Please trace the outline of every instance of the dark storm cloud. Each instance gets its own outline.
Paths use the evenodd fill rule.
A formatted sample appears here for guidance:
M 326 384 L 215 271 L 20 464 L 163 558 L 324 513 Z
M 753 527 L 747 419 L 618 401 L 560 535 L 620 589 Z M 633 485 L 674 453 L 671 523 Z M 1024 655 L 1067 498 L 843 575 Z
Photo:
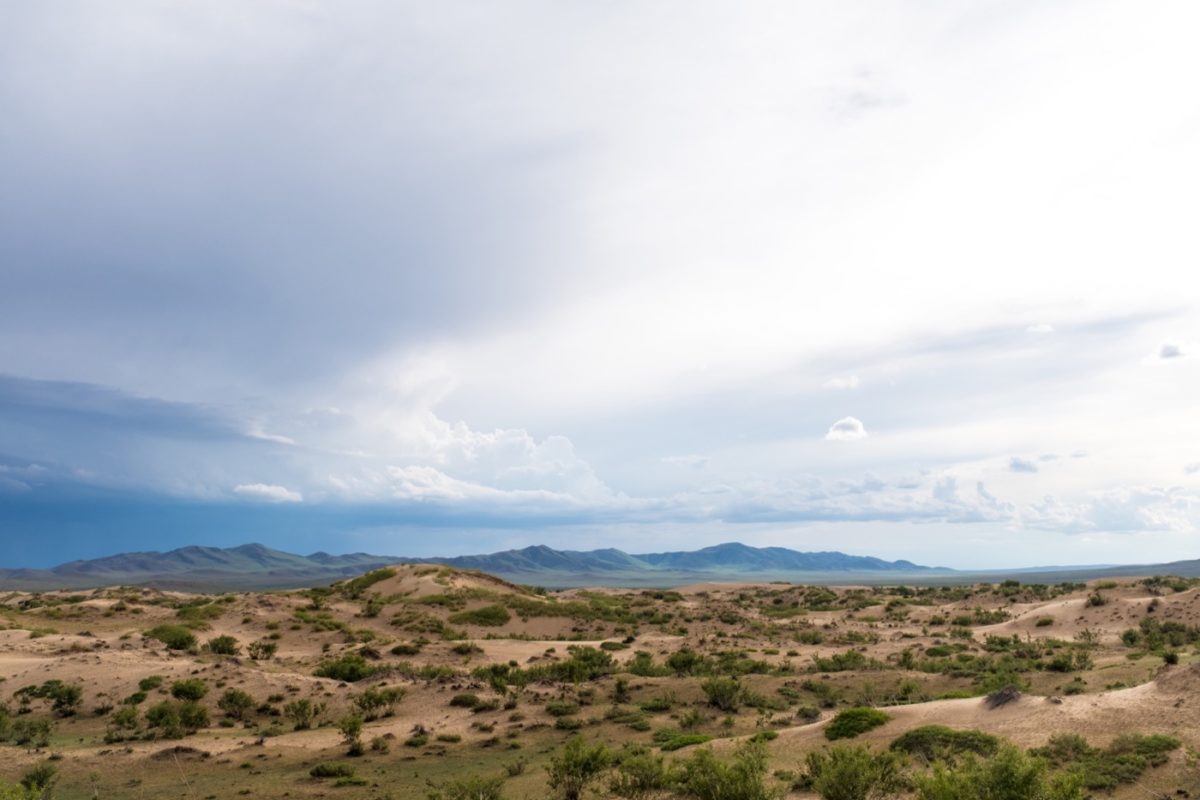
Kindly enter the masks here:
M 0 292 L 0 342 L 8 345 L 0 369 L 58 377 L 82 374 L 103 382 L 118 374 L 136 384 L 153 385 L 152 373 L 182 360 L 197 384 L 222 373 L 262 382 L 307 380 L 397 343 L 472 329 L 513 311 L 512 297 L 530 304 L 559 286 L 553 218 L 565 204 L 561 173 L 547 170 L 572 152 L 578 132 L 547 123 L 519 139 L 504 136 L 506 109 L 520 98 L 491 94 L 487 78 L 497 46 L 458 62 L 432 60 L 433 40 L 442 35 L 397 7 L 385 14 L 361 13 L 369 4 L 336 14 L 270 4 L 270 9 L 223 3 L 207 10 L 144 1 L 127 5 L 66 3 L 54 15 L 11 4 L 0 12 L 0 259 L 4 266 L 4 291 Z M 489 14 L 464 17 L 463 45 L 481 34 Z

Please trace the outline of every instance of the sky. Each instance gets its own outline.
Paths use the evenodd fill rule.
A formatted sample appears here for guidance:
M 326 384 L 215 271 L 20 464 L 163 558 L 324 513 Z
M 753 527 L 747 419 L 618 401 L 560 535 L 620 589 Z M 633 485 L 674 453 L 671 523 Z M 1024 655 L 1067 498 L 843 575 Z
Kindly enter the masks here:
M 0 3 L 0 566 L 41 566 L 124 551 L 260 542 L 287 550 L 430 556 L 486 552 L 541 543 L 565 549 L 679 550 L 729 541 L 845 552 L 964 568 L 1155 562 L 1200 557 L 1200 106 L 1196 3 L 1076 2 L 526 2 L 58 0 Z

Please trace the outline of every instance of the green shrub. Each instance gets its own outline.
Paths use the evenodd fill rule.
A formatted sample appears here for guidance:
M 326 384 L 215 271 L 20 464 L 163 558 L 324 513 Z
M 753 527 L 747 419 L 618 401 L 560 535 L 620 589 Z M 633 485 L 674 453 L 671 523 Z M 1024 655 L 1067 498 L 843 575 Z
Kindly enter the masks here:
M 589 746 L 582 736 L 577 736 L 571 738 L 561 751 L 551 756 L 550 761 L 548 783 L 551 789 L 562 800 L 580 800 L 586 788 L 600 777 L 612 762 L 612 754 L 602 742 Z
M 363 656 L 356 653 L 346 653 L 336 659 L 323 662 L 315 671 L 316 676 L 347 682 L 356 682 L 371 676 L 377 670 L 369 664 Z
M 149 692 L 162 686 L 164 681 L 163 677 L 159 675 L 152 675 L 140 680 L 138 685 L 141 692 Z
M 171 686 L 171 695 L 177 699 L 188 701 L 199 701 L 208 694 L 208 685 L 201 679 L 192 678 L 183 680 L 177 681 Z
M 780 789 L 767 785 L 768 757 L 764 746 L 759 743 L 746 742 L 739 746 L 729 761 L 719 760 L 709 748 L 698 749 L 679 765 L 674 787 L 678 795 L 696 800 L 774 800 L 782 795 Z
M 246 713 L 255 707 L 255 702 L 252 696 L 246 692 L 238 689 L 227 689 L 218 701 L 218 706 L 228 717 L 239 720 L 243 719 Z
M 728 713 L 735 712 L 744 696 L 742 685 L 734 678 L 713 677 L 704 681 L 701 686 L 709 705 Z
M 810 752 L 806 757 L 807 779 L 812 788 L 825 800 L 866 800 L 872 798 L 893 796 L 906 786 L 902 762 L 898 754 L 886 752 L 875 754 L 863 745 L 838 745 L 825 752 Z
M 207 649 L 213 654 L 235 656 L 240 652 L 240 645 L 235 637 L 226 635 L 222 635 L 208 640 L 206 644 Z
M 316 778 L 333 778 L 350 777 L 355 774 L 355 770 L 352 765 L 332 762 L 323 762 L 312 767 L 309 772 L 310 776 Z
M 476 776 L 433 784 L 427 796 L 429 800 L 503 800 L 503 792 L 504 780 L 503 776 L 489 777 Z
M 974 730 L 957 730 L 941 725 L 926 725 L 906 732 L 894 740 L 890 746 L 891 750 L 917 757 L 928 763 L 940 760 L 948 761 L 954 757 L 966 753 L 972 753 L 983 756 L 992 756 L 1000 747 L 1000 740 L 995 736 Z
M 181 625 L 169 624 L 162 624 L 146 632 L 144 636 L 160 641 L 170 649 L 175 650 L 190 650 L 196 646 L 196 638 L 189 629 Z
M 507 609 L 499 605 L 492 605 L 471 610 L 463 611 L 452 615 L 447 619 L 451 624 L 462 625 L 474 625 L 492 627 L 500 627 L 508 623 L 511 617 Z
M 884 724 L 891 719 L 890 715 L 877 709 L 866 707 L 857 707 L 842 710 L 829 722 L 824 731 L 826 738 L 830 741 L 847 738 L 853 738 Z
M 712 736 L 701 734 L 680 734 L 664 741 L 660 745 L 660 749 L 665 752 L 669 752 L 681 749 L 685 747 L 701 744 L 712 740 Z
M 960 764 L 953 768 L 937 762 L 928 775 L 918 775 L 914 780 L 918 800 L 961 800 L 965 798 L 986 798 L 990 800 L 1084 800 L 1086 794 L 1078 775 L 1069 774 L 1049 775 L 1045 760 L 1031 757 L 1013 746 L 1005 746 L 991 759 L 982 762 L 971 755 L 965 756 Z

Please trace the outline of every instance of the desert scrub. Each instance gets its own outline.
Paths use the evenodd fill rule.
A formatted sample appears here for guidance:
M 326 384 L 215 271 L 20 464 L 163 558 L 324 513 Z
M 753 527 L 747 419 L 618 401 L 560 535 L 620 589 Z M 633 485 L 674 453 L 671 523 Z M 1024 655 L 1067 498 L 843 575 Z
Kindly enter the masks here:
M 163 624 L 146 631 L 144 635 L 148 638 L 156 639 L 172 650 L 190 650 L 196 646 L 197 640 L 190 630 L 182 625 L 168 624 Z
M 353 653 L 347 653 L 336 659 L 323 662 L 315 671 L 316 676 L 347 682 L 356 682 L 371 676 L 376 670 L 361 655 Z
M 836 715 L 826 727 L 824 732 L 827 739 L 832 741 L 840 739 L 853 738 L 884 724 L 891 719 L 890 715 L 877 709 L 865 707 L 856 707 L 843 710 Z
M 507 609 L 499 605 L 491 605 L 476 609 L 464 611 L 452 615 L 447 619 L 451 624 L 460 625 L 473 625 L 493 627 L 500 627 L 508 623 L 511 617 Z
M 975 730 L 957 730 L 941 725 L 927 725 L 910 730 L 893 740 L 889 749 L 917 757 L 928 763 L 939 761 L 950 761 L 954 757 L 968 752 L 983 756 L 995 755 L 1000 746 L 1000 740 L 995 736 Z

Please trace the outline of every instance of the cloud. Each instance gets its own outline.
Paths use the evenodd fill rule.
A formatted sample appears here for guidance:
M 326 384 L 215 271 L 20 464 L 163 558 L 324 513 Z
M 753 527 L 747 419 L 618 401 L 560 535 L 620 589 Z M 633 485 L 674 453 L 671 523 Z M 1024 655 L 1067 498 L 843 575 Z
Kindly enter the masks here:
M 300 493 L 278 485 L 259 483 L 237 485 L 234 489 L 235 493 L 246 498 L 277 503 L 297 503 L 303 501 L 303 497 Z
M 1033 334 L 1037 334 L 1041 335 L 1055 333 L 1055 327 L 1045 323 L 1031 325 L 1026 328 L 1026 332 Z
M 1158 352 L 1158 357 L 1164 360 L 1175 359 L 1184 357 L 1186 355 L 1181 344 L 1168 342 L 1162 344 Z
M 829 379 L 822 384 L 822 388 L 827 389 L 842 390 L 858 388 L 860 381 L 857 375 L 851 375 L 849 376 L 838 376 Z
M 1162 531 L 1184 532 L 1196 530 L 1200 521 L 1200 494 L 1175 487 L 1133 487 L 1095 492 L 1077 500 L 1064 500 L 1050 495 L 1021 509 L 1017 517 L 1021 525 L 1067 533 L 1106 532 L 1123 533 Z
M 1192 462 L 1185 465 L 1184 470 L 1185 474 L 1190 475 L 1200 473 L 1200 462 Z
M 706 467 L 710 461 L 709 457 L 700 455 L 690 454 L 683 455 L 665 456 L 660 459 L 661 463 L 668 464 L 668 465 L 685 467 L 693 469 L 702 469 Z
M 1021 457 L 1013 456 L 1008 463 L 1009 470 L 1013 472 L 1024 473 L 1036 473 L 1039 469 L 1037 463 L 1031 460 Z
M 859 440 L 867 437 L 868 433 L 860 420 L 854 417 L 847 416 L 833 423 L 825 434 L 825 439 L 831 441 L 842 441 Z

